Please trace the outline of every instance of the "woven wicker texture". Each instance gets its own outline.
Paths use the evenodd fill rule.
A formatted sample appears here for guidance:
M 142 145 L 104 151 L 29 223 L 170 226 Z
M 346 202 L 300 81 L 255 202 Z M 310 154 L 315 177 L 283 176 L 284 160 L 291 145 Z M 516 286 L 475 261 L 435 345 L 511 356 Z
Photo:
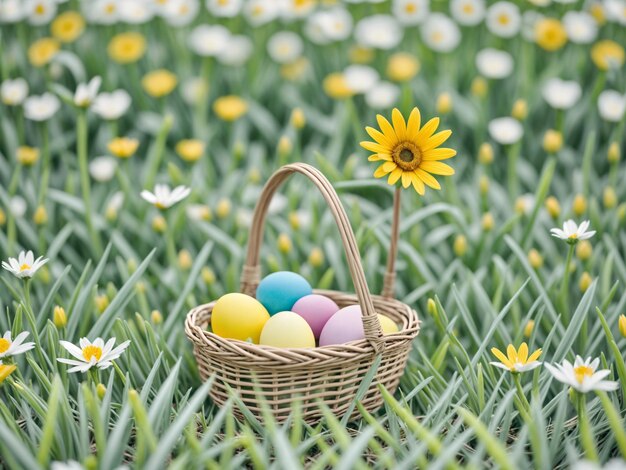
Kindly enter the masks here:
M 382 384 L 391 392 L 395 391 L 407 361 L 412 341 L 419 333 L 419 321 L 416 312 L 407 305 L 391 297 L 393 290 L 393 276 L 387 273 L 384 297 L 371 295 L 366 282 L 356 241 L 347 216 L 333 187 L 320 171 L 307 164 L 297 163 L 281 167 L 267 182 L 257 204 L 252 222 L 247 254 L 241 277 L 241 292 L 254 296 L 260 280 L 259 256 L 265 219 L 270 201 L 278 188 L 293 172 L 305 175 L 316 185 L 324 197 L 336 221 L 346 253 L 346 257 L 356 294 L 351 294 L 334 291 L 314 291 L 332 299 L 341 307 L 358 303 L 362 308 L 365 339 L 344 344 L 314 348 L 277 348 L 222 338 L 207 330 L 214 302 L 196 307 L 187 316 L 185 327 L 186 334 L 192 342 L 201 377 L 205 380 L 214 374 L 216 379 L 209 395 L 219 406 L 234 392 L 254 415 L 262 419 L 262 403 L 272 412 L 279 422 L 289 417 L 294 401 L 301 402 L 303 419 L 312 423 L 320 417 L 319 402 L 324 402 L 336 415 L 342 415 L 349 408 L 363 379 L 378 355 L 382 356 L 373 381 L 360 401 L 367 410 L 374 411 L 383 403 L 376 384 Z M 387 315 L 401 327 L 397 333 L 383 336 L 376 313 Z M 239 410 L 238 417 L 244 416 Z

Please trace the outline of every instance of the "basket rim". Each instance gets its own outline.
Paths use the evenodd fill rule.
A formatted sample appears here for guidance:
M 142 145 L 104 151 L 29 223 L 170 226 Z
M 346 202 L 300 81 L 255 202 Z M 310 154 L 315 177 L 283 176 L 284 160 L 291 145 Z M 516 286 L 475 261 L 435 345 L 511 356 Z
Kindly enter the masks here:
M 214 342 L 226 346 L 231 345 L 237 347 L 243 347 L 252 354 L 255 349 L 266 354 L 270 353 L 291 352 L 297 354 L 309 351 L 315 351 L 337 353 L 365 353 L 373 351 L 371 344 L 366 338 L 335 345 L 319 346 L 308 348 L 284 348 L 253 343 L 236 339 L 222 337 L 200 326 L 195 318 L 198 313 L 208 308 L 212 308 L 217 300 L 212 301 L 196 306 L 187 313 L 185 321 L 185 331 L 188 338 L 194 345 L 207 347 L 207 343 L 199 343 L 191 333 L 193 332 Z M 382 339 L 385 344 L 402 341 L 412 340 L 419 335 L 421 322 L 416 310 L 400 300 L 372 294 L 372 300 L 396 303 L 406 311 L 410 326 L 393 333 L 385 334 Z M 321 294 L 339 294 L 354 297 L 355 304 L 359 304 L 357 294 L 347 292 L 323 289 L 314 289 L 312 293 Z

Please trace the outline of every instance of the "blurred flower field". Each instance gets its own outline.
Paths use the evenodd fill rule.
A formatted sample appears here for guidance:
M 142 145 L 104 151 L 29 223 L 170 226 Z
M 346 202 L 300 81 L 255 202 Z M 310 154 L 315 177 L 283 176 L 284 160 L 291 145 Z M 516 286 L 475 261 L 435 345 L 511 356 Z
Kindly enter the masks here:
M 389 1 L 265 0 L 0 0 L 0 467 L 17 469 L 214 468 L 529 468 L 626 469 L 626 192 L 624 163 L 626 111 L 626 2 L 622 0 L 395 0 Z M 203 383 L 183 326 L 189 309 L 238 290 L 253 211 L 264 183 L 283 163 L 306 162 L 320 169 L 337 189 L 355 232 L 370 291 L 381 292 L 392 230 L 399 230 L 395 296 L 417 310 L 422 325 L 396 393 L 380 388 L 385 405 L 372 415 L 355 399 L 349 413 L 338 416 L 321 403 L 323 418 L 313 425 L 301 420 L 298 405 L 286 423 L 247 414 L 236 395 L 219 408 L 207 397 L 213 381 Z M 302 274 L 314 287 L 354 291 L 336 225 L 322 197 L 304 180 L 295 178 L 271 203 L 262 252 L 263 272 L 289 270 Z M 400 224 L 393 227 L 394 200 L 399 201 Z M 248 418 L 235 420 L 236 407 Z

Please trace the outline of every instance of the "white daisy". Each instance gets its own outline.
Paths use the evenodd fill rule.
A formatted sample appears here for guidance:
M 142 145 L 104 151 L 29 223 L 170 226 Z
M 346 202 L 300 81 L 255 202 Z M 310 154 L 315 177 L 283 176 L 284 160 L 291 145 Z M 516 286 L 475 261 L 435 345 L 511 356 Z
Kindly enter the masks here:
M 343 75 L 348 86 L 354 93 L 364 93 L 375 87 L 380 78 L 378 73 L 374 68 L 364 65 L 354 64 L 348 66 L 344 71 Z
M 19 278 L 31 278 L 42 266 L 48 262 L 48 259 L 40 257 L 35 260 L 33 252 L 29 250 L 28 252 L 21 251 L 17 259 L 9 257 L 8 262 L 2 261 L 2 267 L 10 272 Z
M 101 156 L 93 159 L 89 164 L 89 172 L 93 179 L 99 182 L 108 182 L 114 177 L 117 166 L 117 159 L 113 157 L 109 156 Z
M 300 57 L 303 51 L 303 42 L 299 35 L 293 32 L 287 31 L 279 31 L 270 37 L 267 44 L 267 49 L 270 56 L 274 61 L 280 64 L 289 63 Z
M 4 335 L 0 340 L 0 359 L 21 354 L 34 348 L 36 343 L 32 342 L 24 343 L 24 340 L 29 336 L 29 332 L 26 331 L 18 334 L 14 340 L 11 339 L 11 331 L 6 331 Z
M 626 25 L 626 2 L 623 0 L 604 0 L 604 8 L 606 12 L 607 18 L 610 21 L 616 22 L 622 25 Z
M 619 385 L 618 382 L 602 380 L 610 374 L 610 370 L 597 370 L 601 360 L 597 358 L 593 360 L 589 357 L 584 361 L 578 354 L 573 365 L 565 359 L 561 364 L 556 364 L 552 365 L 547 363 L 545 365 L 554 378 L 581 393 L 586 393 L 592 391 L 611 391 L 617 389 Z
M 443 53 L 451 51 L 457 47 L 461 39 L 461 34 L 457 24 L 445 15 L 440 13 L 432 13 L 422 26 L 422 37 L 426 45 L 434 51 Z
M 542 89 L 542 95 L 544 99 L 552 108 L 565 110 L 569 109 L 581 98 L 582 90 L 580 84 L 574 81 L 565 81 L 558 78 L 552 78 L 545 83 Z
M 83 13 L 90 22 L 108 25 L 116 23 L 120 18 L 119 0 L 95 0 L 92 2 L 82 2 L 82 9 Z
M 523 128 L 519 121 L 511 117 L 502 117 L 500 118 L 496 118 L 489 122 L 488 127 L 489 133 L 495 141 L 503 145 L 510 145 L 519 141 L 523 134 Z
M 282 18 L 288 20 L 292 20 L 306 17 L 315 9 L 317 1 L 315 0 L 270 0 L 278 3 Z
M 47 92 L 39 96 L 29 96 L 24 102 L 24 114 L 26 118 L 35 121 L 45 121 L 51 118 L 59 109 L 61 104 L 59 99 L 53 94 Z
M 574 220 L 570 219 L 563 222 L 563 229 L 553 228 L 550 231 L 552 236 L 565 240 L 569 243 L 575 243 L 579 240 L 585 240 L 591 238 L 597 231 L 588 231 L 590 223 L 589 220 L 585 220 L 578 226 Z
M 453 0 L 450 4 L 450 12 L 452 17 L 460 24 L 466 26 L 474 26 L 480 23 L 484 18 L 486 9 L 484 0 Z
M 307 37 L 313 42 L 317 44 L 327 44 L 334 41 L 341 41 L 347 39 L 350 35 L 352 31 L 353 21 L 351 14 L 343 8 L 338 7 L 328 10 L 323 10 L 316 12 L 308 17 L 304 30 Z
M 116 120 L 126 113 L 130 106 L 132 100 L 128 92 L 122 89 L 118 89 L 110 93 L 106 92 L 100 93 L 95 99 L 93 103 L 92 110 L 102 118 L 106 120 Z
M 33 25 L 41 25 L 49 23 L 53 19 L 56 14 L 57 8 L 57 4 L 56 0 L 26 0 L 24 7 L 26 14 L 28 17 L 28 22 Z
M 25 215 L 27 208 L 27 204 L 24 198 L 18 195 L 16 195 L 10 199 L 9 204 L 9 209 L 12 215 L 16 218 L 20 219 Z
M 520 11 L 517 5 L 507 1 L 499 1 L 490 6 L 487 11 L 486 20 L 487 29 L 496 36 L 508 38 L 515 36 L 519 32 L 521 25 L 521 18 Z
M 422 23 L 429 14 L 429 0 L 393 0 L 392 11 L 400 23 L 408 25 L 414 25 Z
M 568 38 L 571 42 L 581 44 L 588 44 L 592 42 L 596 39 L 598 32 L 598 26 L 593 16 L 585 12 L 569 11 L 563 16 L 562 23 L 566 30 Z
M 370 108 L 379 109 L 389 109 L 396 104 L 400 93 L 399 87 L 392 83 L 384 81 L 379 83 L 365 94 L 365 101 Z
M 118 0 L 118 11 L 120 20 L 130 24 L 144 24 L 153 18 L 155 12 L 145 0 Z
M 75 359 L 56 358 L 58 362 L 74 366 L 68 370 L 69 373 L 78 372 L 85 372 L 95 366 L 100 369 L 105 369 L 111 366 L 113 361 L 120 357 L 123 352 L 129 345 L 131 341 L 126 341 L 113 349 L 116 339 L 114 336 L 105 343 L 102 338 L 98 338 L 92 343 L 86 338 L 81 338 L 79 342 L 80 348 L 67 341 L 60 341 L 60 343 Z
M 476 65 L 478 70 L 484 77 L 492 79 L 500 79 L 508 77 L 512 73 L 514 64 L 512 55 L 507 52 L 491 48 L 487 48 L 480 51 L 476 56 Z
M 254 47 L 250 38 L 244 35 L 232 35 L 230 38 L 228 48 L 223 50 L 217 57 L 219 62 L 226 65 L 237 66 L 241 66 L 247 62 L 253 51 Z
M 25 18 L 27 13 L 24 7 L 23 0 L 0 0 L 0 23 L 16 23 L 21 21 Z
M 233 17 L 237 15 L 240 11 L 242 6 L 242 0 L 206 0 L 206 6 L 211 14 L 217 17 Z
M 360 20 L 356 25 L 354 32 L 355 39 L 361 46 L 385 50 L 391 49 L 398 45 L 403 36 L 403 30 L 401 26 L 393 16 L 379 14 L 366 17 Z
M 154 189 L 154 193 L 146 190 L 143 190 L 140 194 L 143 199 L 152 204 L 157 208 L 162 210 L 167 209 L 186 198 L 190 194 L 191 189 L 182 185 L 171 190 L 169 186 L 165 184 L 157 184 Z
M 243 13 L 250 25 L 255 26 L 260 26 L 268 23 L 274 20 L 279 15 L 279 4 L 274 0 L 250 0 L 243 6 Z
M 600 116 L 605 120 L 611 122 L 620 122 L 626 110 L 626 96 L 614 90 L 606 90 L 601 92 L 598 98 L 598 107 Z
M 197 54 L 205 57 L 216 56 L 225 50 L 230 38 L 230 33 L 228 29 L 220 25 L 200 25 L 192 30 L 188 39 L 191 50 Z
M 100 76 L 96 76 L 91 79 L 88 83 L 80 83 L 77 87 L 74 96 L 74 104 L 79 107 L 84 108 L 89 108 L 96 98 L 102 81 Z
M 176 27 L 188 26 L 196 17 L 200 8 L 200 4 L 199 0 L 169 0 L 166 4 L 162 15 L 169 25 Z
M 22 78 L 17 78 L 12 80 L 8 79 L 2 82 L 0 86 L 0 96 L 3 103 L 8 106 L 16 106 L 22 104 L 27 97 L 29 88 L 27 82 Z

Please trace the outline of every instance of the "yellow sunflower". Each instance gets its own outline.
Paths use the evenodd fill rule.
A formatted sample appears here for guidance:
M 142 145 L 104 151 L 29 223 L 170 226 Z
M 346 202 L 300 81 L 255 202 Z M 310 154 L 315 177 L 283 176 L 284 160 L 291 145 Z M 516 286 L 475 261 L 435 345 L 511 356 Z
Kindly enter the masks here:
M 449 148 L 437 148 L 450 137 L 452 131 L 446 130 L 435 133 L 439 124 L 439 118 L 435 117 L 428 121 L 425 125 L 421 127 L 421 118 L 419 110 L 415 107 L 411 112 L 407 123 L 398 109 L 392 111 L 392 125 L 384 116 L 376 115 L 380 131 L 371 127 L 366 127 L 366 131 L 376 142 L 365 141 L 360 143 L 362 147 L 375 153 L 369 157 L 369 161 L 384 161 L 373 174 L 377 179 L 389 175 L 388 184 L 395 185 L 400 179 L 403 187 L 408 188 L 411 184 L 420 195 L 424 194 L 426 185 L 434 189 L 441 189 L 440 184 L 432 175 L 454 175 L 454 169 L 441 161 L 452 157 L 456 155 L 456 151 Z

